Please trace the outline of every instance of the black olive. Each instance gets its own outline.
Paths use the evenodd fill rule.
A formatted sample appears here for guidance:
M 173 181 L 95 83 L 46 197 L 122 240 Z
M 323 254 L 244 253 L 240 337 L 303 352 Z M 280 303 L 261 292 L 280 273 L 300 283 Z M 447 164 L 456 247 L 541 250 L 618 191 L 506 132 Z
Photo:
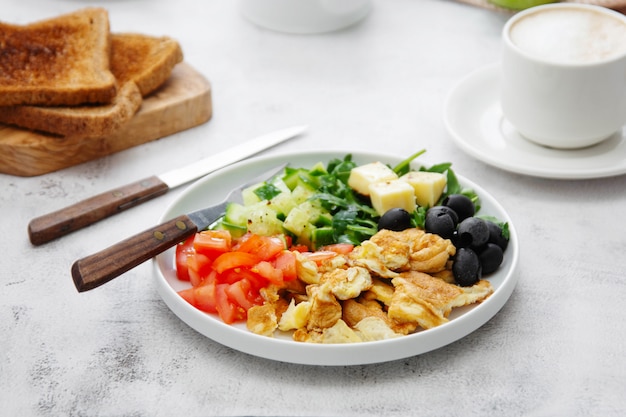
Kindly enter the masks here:
M 470 198 L 464 195 L 460 194 L 453 194 L 449 195 L 443 200 L 442 205 L 449 207 L 457 213 L 458 217 L 458 221 L 460 222 L 467 218 L 474 216 L 475 212 L 475 207 L 473 203 Z
M 482 269 L 482 274 L 489 274 L 497 270 L 501 264 L 503 260 L 503 252 L 501 248 L 497 244 L 493 243 L 487 243 L 484 248 L 480 251 L 478 256 Z
M 493 243 L 497 245 L 504 251 L 505 251 L 508 245 L 508 239 L 503 236 L 501 227 L 492 221 L 486 220 L 487 225 L 489 230 L 489 238 L 488 242 Z
M 458 222 L 458 216 L 453 210 L 445 206 L 436 206 L 429 209 L 426 214 L 424 227 L 426 232 L 436 234 L 445 239 L 451 239 L 456 229 Z
M 489 238 L 489 230 L 485 221 L 476 217 L 469 217 L 461 222 L 458 226 L 458 231 L 457 246 L 463 247 L 478 248 L 487 243 Z
M 401 231 L 412 227 L 411 222 L 411 216 L 409 212 L 401 208 L 392 208 L 384 213 L 379 220 L 378 225 L 378 230 L 382 230 L 385 229 L 393 231 Z
M 472 286 L 481 279 L 482 273 L 482 269 L 481 264 L 477 255 L 474 251 L 468 248 L 459 248 L 456 253 L 452 267 L 454 277 L 457 284 L 461 286 Z

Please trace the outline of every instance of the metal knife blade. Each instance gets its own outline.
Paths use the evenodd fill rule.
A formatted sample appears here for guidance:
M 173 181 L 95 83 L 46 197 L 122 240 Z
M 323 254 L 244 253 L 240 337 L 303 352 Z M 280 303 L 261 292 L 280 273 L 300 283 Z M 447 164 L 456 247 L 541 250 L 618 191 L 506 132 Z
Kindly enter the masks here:
M 70 270 L 77 290 L 81 292 L 95 288 L 111 280 L 137 266 L 200 231 L 206 229 L 223 215 L 228 203 L 232 201 L 241 202 L 241 191 L 253 184 L 270 179 L 284 169 L 287 164 L 283 164 L 259 175 L 245 184 L 232 190 L 226 198 L 220 204 L 181 215 L 164 223 L 146 230 L 92 255 L 86 257 L 75 262 Z
M 170 190 L 214 171 L 241 160 L 296 136 L 304 132 L 308 126 L 295 126 L 266 134 L 235 146 L 222 152 L 195 162 L 183 167 L 158 175 L 152 176 L 92 197 L 54 212 L 32 219 L 28 226 L 28 232 L 30 240 L 33 245 L 40 245 L 97 222 L 166 193 Z

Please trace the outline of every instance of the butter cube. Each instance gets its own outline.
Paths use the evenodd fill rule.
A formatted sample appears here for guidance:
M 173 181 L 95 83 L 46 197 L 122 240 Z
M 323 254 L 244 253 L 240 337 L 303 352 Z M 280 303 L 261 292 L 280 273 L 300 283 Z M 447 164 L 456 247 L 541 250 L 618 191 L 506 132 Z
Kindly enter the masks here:
M 401 179 L 399 180 L 411 185 L 414 190 L 416 201 L 419 206 L 428 207 L 434 206 L 441 196 L 447 183 L 447 178 L 444 174 L 432 172 L 411 171 L 399 178 Z
M 368 164 L 359 166 L 352 169 L 348 181 L 348 185 L 357 192 L 363 195 L 368 196 L 370 192 L 369 190 L 370 184 L 386 181 L 394 180 L 398 178 L 397 174 L 392 169 L 380 162 L 374 162 Z
M 415 196 L 413 187 L 407 182 L 397 179 L 395 180 L 373 183 L 369 187 L 369 192 L 372 205 L 379 215 L 383 215 L 387 210 L 394 208 L 400 208 L 404 209 L 410 213 L 416 208 Z

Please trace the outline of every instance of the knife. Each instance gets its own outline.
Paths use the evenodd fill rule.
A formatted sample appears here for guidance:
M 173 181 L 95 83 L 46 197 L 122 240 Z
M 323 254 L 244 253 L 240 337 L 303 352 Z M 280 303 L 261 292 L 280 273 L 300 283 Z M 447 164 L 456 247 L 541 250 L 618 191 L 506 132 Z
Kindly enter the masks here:
M 76 287 L 80 293 L 97 287 L 128 271 L 198 232 L 207 228 L 223 215 L 227 206 L 231 202 L 243 202 L 241 191 L 250 186 L 269 179 L 283 170 L 287 164 L 283 164 L 266 171 L 246 183 L 232 190 L 222 202 L 216 205 L 179 216 L 124 240 L 99 252 L 74 262 L 71 269 L 72 276 Z
M 233 147 L 227 150 L 182 167 L 159 175 L 155 175 L 97 195 L 62 209 L 31 220 L 28 226 L 28 232 L 30 240 L 33 245 L 40 245 L 80 229 L 108 217 L 164 194 L 172 189 L 266 149 L 292 138 L 304 132 L 308 126 L 294 126 L 261 136 Z

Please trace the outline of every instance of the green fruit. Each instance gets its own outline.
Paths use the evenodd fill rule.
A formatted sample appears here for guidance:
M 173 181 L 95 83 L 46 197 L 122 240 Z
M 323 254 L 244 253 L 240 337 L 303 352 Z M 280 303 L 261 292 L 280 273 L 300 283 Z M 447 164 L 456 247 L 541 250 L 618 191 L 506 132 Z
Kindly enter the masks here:
M 556 0 L 489 0 L 494 4 L 509 9 L 520 10 L 544 4 L 553 3 L 559 2 Z

